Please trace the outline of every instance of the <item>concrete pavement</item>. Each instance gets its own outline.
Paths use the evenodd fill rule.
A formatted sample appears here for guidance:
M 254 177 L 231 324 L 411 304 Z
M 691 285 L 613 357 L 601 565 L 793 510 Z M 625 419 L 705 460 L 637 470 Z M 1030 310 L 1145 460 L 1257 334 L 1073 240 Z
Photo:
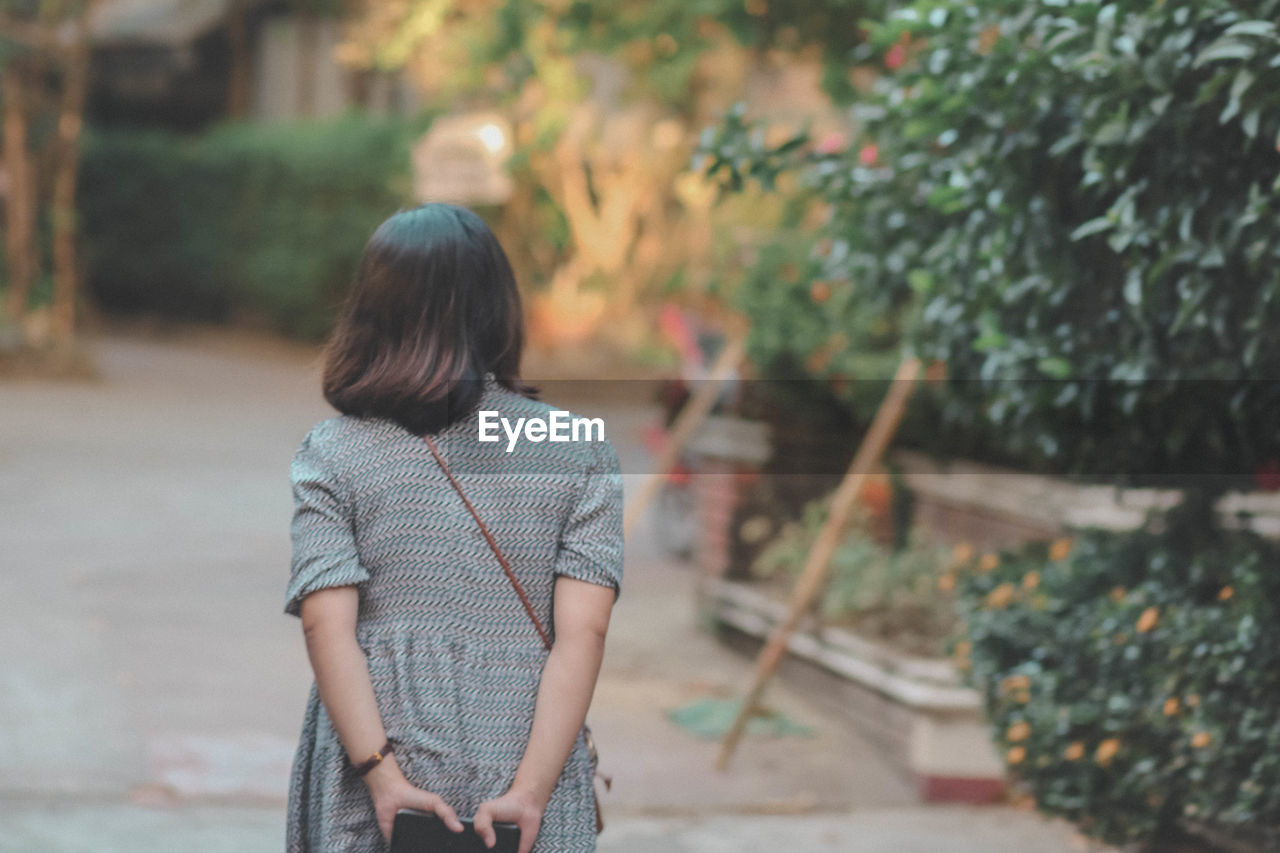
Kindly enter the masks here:
M 96 341 L 103 381 L 0 383 L 0 731 L 0 851 L 279 850 L 288 767 L 310 677 L 296 622 L 280 613 L 288 563 L 288 461 L 307 427 L 330 412 L 319 395 L 315 350 L 241 334 L 190 332 L 167 339 L 109 336 Z M 602 852 L 745 850 L 1050 851 L 1081 849 L 1071 830 L 1010 809 L 943 809 L 920 807 L 912 788 L 868 741 L 779 684 L 769 702 L 815 730 L 813 738 L 752 739 L 743 744 L 731 775 L 710 769 L 716 745 L 697 741 L 665 719 L 665 711 L 698 697 L 731 694 L 745 685 L 751 665 L 696 630 L 689 569 L 662 558 L 655 531 L 641 531 L 628 546 L 627 575 L 591 717 L 608 771 L 616 778 Z M 652 414 L 645 403 L 552 400 L 603 418 L 622 455 L 640 455 L 639 428 Z
M 916 807 L 834 815 L 776 816 L 713 815 L 701 818 L 623 817 L 611 821 L 599 844 L 599 853 L 1067 853 L 1094 850 L 1061 825 L 1048 823 L 1024 813 L 992 808 Z M 73 809 L 41 807 L 0 815 L 0 853 L 98 853 L 118 850 L 133 853 L 171 853 L 178 849 L 202 853 L 277 853 L 283 847 L 278 809 L 193 807 L 158 809 L 124 805 L 99 805 Z

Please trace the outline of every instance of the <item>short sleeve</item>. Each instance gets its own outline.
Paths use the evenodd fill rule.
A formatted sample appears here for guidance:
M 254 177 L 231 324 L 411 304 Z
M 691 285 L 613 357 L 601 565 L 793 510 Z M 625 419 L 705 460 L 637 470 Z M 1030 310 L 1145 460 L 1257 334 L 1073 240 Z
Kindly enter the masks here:
M 358 584 L 370 579 L 368 572 L 360 565 L 349 511 L 339 483 L 314 437 L 314 431 L 304 438 L 292 461 L 290 475 L 294 500 L 294 511 L 290 529 L 292 544 L 291 574 L 287 589 L 285 612 L 298 617 L 302 599 L 311 593 L 325 588 Z
M 613 588 L 616 596 L 620 590 L 623 569 L 622 480 L 616 451 L 608 441 L 591 442 L 592 461 L 588 468 L 575 505 L 561 535 L 560 548 L 556 559 L 555 574 Z

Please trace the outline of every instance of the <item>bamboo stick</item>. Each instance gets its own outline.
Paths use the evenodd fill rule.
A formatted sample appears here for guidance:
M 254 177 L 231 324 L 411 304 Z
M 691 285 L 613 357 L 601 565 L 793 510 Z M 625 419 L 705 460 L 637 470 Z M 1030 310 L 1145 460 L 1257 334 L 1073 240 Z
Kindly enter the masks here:
M 774 630 L 758 657 L 751 685 L 734 721 L 723 742 L 716 764 L 718 770 L 725 771 L 769 680 L 783 659 L 790 637 L 820 591 L 829 572 L 830 562 L 850 515 L 853 506 L 869 475 L 885 451 L 900 423 L 920 369 L 918 358 L 908 358 L 900 364 L 890 388 L 831 502 L 830 511 L 814 542 L 792 595 L 787 616 Z
M 745 354 L 745 336 L 739 335 L 730 339 L 717 359 L 707 380 L 701 382 L 679 413 L 653 471 L 641 486 L 636 496 L 629 501 L 624 514 L 624 537 L 628 536 L 643 515 L 677 461 L 680 453 L 691 437 L 711 411 L 722 386 L 741 363 Z

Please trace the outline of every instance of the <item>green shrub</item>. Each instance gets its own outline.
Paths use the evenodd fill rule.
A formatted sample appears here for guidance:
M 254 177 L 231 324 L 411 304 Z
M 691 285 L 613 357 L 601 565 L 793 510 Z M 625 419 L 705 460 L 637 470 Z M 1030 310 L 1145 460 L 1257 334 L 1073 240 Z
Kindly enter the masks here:
M 704 141 L 709 170 L 733 188 L 751 179 L 770 187 L 786 169 L 799 168 L 801 191 L 830 205 L 789 296 L 748 301 L 757 351 L 765 364 L 778 355 L 823 379 L 829 366 L 806 361 L 829 337 L 844 331 L 852 351 L 891 352 L 898 344 L 947 366 L 949 381 L 936 399 L 936 435 L 961 435 L 952 452 L 973 445 L 1012 455 L 1028 467 L 1179 486 L 1186 497 L 1162 533 L 1084 534 L 1068 556 L 1039 549 L 987 561 L 961 584 L 972 666 L 1010 763 L 1046 811 L 1072 818 L 1090 833 L 1114 841 L 1163 839 L 1187 822 L 1262 839 L 1264 849 L 1280 849 L 1280 549 L 1255 537 L 1216 529 L 1211 498 L 1228 487 L 1253 487 L 1253 473 L 1280 456 L 1280 335 L 1280 246 L 1276 224 L 1280 206 L 1280 0 L 1244 4 L 1223 0 L 921 0 L 870 26 L 870 42 L 849 57 L 888 71 L 855 110 L 859 137 L 842 150 L 822 152 L 788 141 L 772 146 L 737 112 Z M 819 307 L 802 298 L 813 279 L 831 284 Z M 874 338 L 867 314 L 888 320 L 889 334 Z
M 1280 410 L 1280 385 L 1273 380 L 1280 367 L 1280 240 L 1275 239 L 1280 181 L 1280 43 L 1274 23 L 1280 2 L 1265 0 L 1248 7 L 1225 0 L 985 0 L 977 2 L 908 3 L 884 23 L 870 25 L 871 43 L 852 58 L 897 67 L 857 109 L 861 138 L 836 154 L 762 144 L 740 116 L 731 118 L 703 147 L 711 168 L 733 185 L 751 177 L 767 182 L 788 165 L 800 165 L 805 188 L 830 203 L 830 218 L 813 234 L 814 258 L 808 274 L 831 283 L 830 326 L 861 332 L 869 310 L 900 324 L 902 337 L 919 355 L 946 362 L 950 378 L 943 415 L 963 429 L 996 430 L 1009 450 L 1057 469 L 1107 475 L 1176 474 L 1198 487 L 1237 485 L 1278 450 L 1274 414 Z M 751 315 L 761 342 L 792 317 L 758 310 Z M 849 339 L 854 349 L 874 344 L 860 335 Z
M 1186 525 L 1173 524 L 1165 534 L 1085 533 L 1069 548 L 1066 541 L 1001 556 L 962 574 L 961 587 L 973 680 L 982 689 L 997 738 L 1012 772 L 1029 788 L 1042 810 L 1072 819 L 1088 832 L 1110 842 L 1153 841 L 1175 835 L 1180 825 L 1192 824 L 1261 841 L 1270 850 L 1280 843 L 1280 572 L 1280 549 L 1251 535 L 1234 534 L 1212 545 L 1187 540 Z
M 378 223 L 408 201 L 408 146 L 421 124 L 351 115 L 332 121 L 285 125 L 228 124 L 194 139 L 149 131 L 95 132 L 87 141 L 79 199 L 91 294 L 107 309 L 198 319 L 257 318 L 284 332 L 313 339 L 324 335 L 354 273 L 364 243 Z
M 229 268 L 231 239 L 228 214 L 236 175 L 221 172 L 198 150 L 198 144 L 161 131 L 95 132 L 86 137 L 77 197 L 89 292 L 102 307 L 119 312 L 150 312 L 181 319 L 226 320 L 234 304 Z
M 952 577 L 948 572 L 952 559 L 947 549 L 913 536 L 904 538 L 897 548 L 881 544 L 871 535 L 864 508 L 862 521 L 844 535 L 831 558 L 830 573 L 816 611 L 829 623 L 845 625 L 866 636 L 884 641 L 909 654 L 933 656 L 943 655 L 957 628 L 952 592 L 939 586 L 939 578 Z M 827 513 L 826 501 L 815 501 L 806 506 L 800 519 L 789 523 L 764 547 L 750 568 L 757 578 L 780 582 L 789 591 L 805 562 Z

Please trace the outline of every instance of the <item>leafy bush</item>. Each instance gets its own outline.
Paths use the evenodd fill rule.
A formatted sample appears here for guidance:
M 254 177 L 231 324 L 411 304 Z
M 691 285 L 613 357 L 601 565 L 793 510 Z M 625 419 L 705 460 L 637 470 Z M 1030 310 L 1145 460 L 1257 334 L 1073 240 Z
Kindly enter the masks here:
M 226 319 L 233 305 L 228 266 L 231 242 L 228 214 L 235 175 L 222 173 L 196 150 L 198 145 L 159 131 L 92 133 L 85 140 L 78 199 L 90 292 L 103 307 L 122 312 L 152 312 L 183 319 Z
M 379 223 L 408 200 L 409 144 L 420 125 L 354 115 L 333 121 L 290 125 L 226 125 L 194 139 L 156 132 L 116 131 L 93 133 L 86 144 L 79 201 L 92 295 L 108 310 L 152 312 L 181 318 L 218 320 L 247 316 L 261 318 L 282 331 L 312 339 L 324 335 L 353 274 L 365 241 Z
M 969 639 L 958 651 L 969 659 L 1009 767 L 1030 790 L 1042 810 L 1070 818 L 1088 832 L 1111 842 L 1163 839 L 1176 834 L 1183 823 L 1253 838 L 1272 850 L 1280 843 L 1280 572 L 1280 548 L 1242 533 L 1210 545 L 1187 541 L 1188 527 L 1174 524 L 1164 533 L 1117 534 L 1096 532 L 1016 554 L 988 555 L 960 575 Z
M 1280 409 L 1280 385 L 1272 380 L 1280 366 L 1280 278 L 1275 231 L 1279 185 L 1280 41 L 1274 23 L 1280 2 L 1265 0 L 1247 10 L 1228 0 L 987 0 L 909 3 L 883 23 L 870 25 L 871 42 L 851 55 L 891 70 L 856 111 L 863 137 L 835 154 L 763 143 L 740 117 L 732 117 L 703 146 L 711 169 L 736 184 L 753 177 L 768 182 L 790 165 L 800 166 L 806 187 L 830 204 L 830 217 L 815 233 L 810 277 L 829 283 L 830 327 L 861 330 L 868 310 L 900 323 L 901 336 L 923 357 L 946 362 L 950 378 L 944 415 L 963 429 L 997 430 L 1010 450 L 1061 469 L 1109 476 L 1178 475 L 1191 486 L 1219 489 L 1236 484 L 1278 452 L 1273 418 Z M 752 312 L 761 341 L 790 316 Z M 854 349 L 871 342 L 850 337 Z
M 1211 497 L 1228 487 L 1253 487 L 1253 472 L 1276 469 L 1280 404 L 1280 268 L 1275 224 L 1280 207 L 1280 65 L 1279 0 L 1242 4 L 1221 0 L 925 0 L 900 6 L 850 58 L 888 71 L 855 110 L 860 138 L 841 150 L 807 148 L 790 139 L 773 145 L 737 112 L 704 141 L 709 170 L 734 188 L 750 180 L 780 187 L 779 174 L 798 167 L 801 191 L 829 205 L 789 299 L 757 300 L 751 309 L 757 352 L 829 376 L 809 355 L 845 329 L 850 349 L 890 351 L 900 343 L 948 368 L 937 417 L 984 447 L 994 439 L 1031 467 L 1180 486 L 1185 496 L 1162 533 L 1086 534 L 1070 549 L 1066 543 L 982 560 L 960 582 L 970 660 L 1008 759 L 1043 807 L 1110 841 L 1162 840 L 1186 823 L 1260 838 L 1265 849 L 1280 849 L 1280 548 L 1254 537 L 1215 529 Z M 889 320 L 887 335 L 868 336 L 868 313 Z M 802 298 L 818 279 L 829 285 L 820 301 Z
M 845 625 L 864 635 L 886 641 L 908 654 L 941 655 L 957 628 L 953 600 L 949 587 L 939 588 L 939 578 L 945 576 L 952 560 L 946 549 L 914 537 L 906 538 L 899 547 L 889 547 L 875 540 L 865 507 L 862 521 L 843 537 L 832 556 L 830 574 L 817 610 L 828 622 Z M 751 567 L 757 578 L 785 580 L 788 590 L 802 567 L 828 511 L 824 500 L 807 505 L 800 520 L 788 524 L 761 552 Z

